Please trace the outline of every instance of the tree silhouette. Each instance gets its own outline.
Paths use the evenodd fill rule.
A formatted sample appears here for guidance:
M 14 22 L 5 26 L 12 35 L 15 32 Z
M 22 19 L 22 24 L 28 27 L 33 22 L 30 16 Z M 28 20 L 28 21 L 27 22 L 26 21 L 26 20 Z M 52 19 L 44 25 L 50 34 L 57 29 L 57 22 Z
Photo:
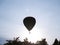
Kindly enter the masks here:
M 30 42 L 29 43 L 27 38 L 25 38 L 23 42 L 19 41 L 19 37 L 16 38 L 12 39 L 14 40 L 5 40 L 8 42 L 3 45 L 36 45 L 38 44 L 35 44 Z M 46 41 L 46 39 L 41 40 L 43 41 L 37 41 L 39 42 L 38 45 L 43 45 L 48 45 Z
M 46 39 L 42 39 L 42 41 L 38 41 L 37 44 L 40 45 L 48 45 L 46 41 Z
M 60 45 L 60 41 L 59 40 L 59 45 Z
M 22 45 L 21 41 L 19 41 L 19 37 L 15 38 L 13 39 L 15 40 L 5 40 L 8 42 L 3 45 Z
M 56 38 L 53 44 L 54 45 L 58 45 L 59 42 L 58 42 L 57 38 Z
M 14 38 L 13 40 L 6 40 L 7 42 L 3 45 L 48 45 L 46 39 L 42 39 L 41 41 L 37 41 L 37 43 L 34 43 L 28 42 L 28 39 L 26 37 L 22 43 L 19 39 L 19 37 L 16 37 L 18 38 Z M 53 44 L 54 45 L 60 45 L 60 40 L 59 42 L 56 38 Z
M 28 39 L 26 39 L 28 38 L 24 39 L 24 45 L 28 45 L 29 43 L 28 44 Z

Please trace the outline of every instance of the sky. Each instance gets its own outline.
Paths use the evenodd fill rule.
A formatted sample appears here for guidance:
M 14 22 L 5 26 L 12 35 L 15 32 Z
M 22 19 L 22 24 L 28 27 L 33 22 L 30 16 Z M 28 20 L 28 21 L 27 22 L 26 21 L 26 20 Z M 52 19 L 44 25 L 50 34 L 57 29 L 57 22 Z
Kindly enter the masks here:
M 50 44 L 52 44 L 55 38 L 57 38 L 59 41 L 60 37 L 60 0 L 0 0 L 0 38 L 2 38 L 6 39 L 4 38 L 8 39 L 12 39 L 14 37 L 20 37 L 20 40 L 22 40 L 27 37 L 28 38 L 31 40 L 33 39 L 31 38 L 37 37 L 34 39 L 33 40 L 37 41 L 35 40 L 40 40 L 44 38 L 46 38 L 47 42 Z M 26 29 L 23 23 L 23 19 L 28 16 L 31 16 L 35 18 L 36 19 L 36 23 L 34 27 L 31 31 L 31 33 L 30 35 L 27 29 Z M 3 39 L 0 39 L 0 44 L 1 42 L 1 40 Z

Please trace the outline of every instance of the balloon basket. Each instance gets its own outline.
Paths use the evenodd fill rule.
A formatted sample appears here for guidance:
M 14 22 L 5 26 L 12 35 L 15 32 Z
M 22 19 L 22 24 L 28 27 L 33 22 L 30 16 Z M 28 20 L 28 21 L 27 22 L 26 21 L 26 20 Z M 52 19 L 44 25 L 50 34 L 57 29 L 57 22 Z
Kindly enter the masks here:
M 29 35 L 31 33 L 29 30 Z

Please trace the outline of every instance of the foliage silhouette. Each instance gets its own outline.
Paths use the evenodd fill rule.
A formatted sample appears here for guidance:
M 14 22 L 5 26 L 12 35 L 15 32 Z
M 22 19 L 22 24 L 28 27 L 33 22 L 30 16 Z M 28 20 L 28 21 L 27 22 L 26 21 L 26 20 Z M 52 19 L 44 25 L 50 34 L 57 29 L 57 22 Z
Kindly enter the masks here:
M 54 45 L 58 45 L 59 43 L 57 39 L 58 38 L 56 38 L 53 44 Z
M 60 41 L 59 40 L 59 45 L 60 45 Z
M 36 44 L 29 42 L 28 41 L 27 37 L 26 40 L 25 38 L 23 42 L 19 41 L 19 37 L 16 38 L 12 39 L 14 40 L 5 40 L 8 42 L 3 45 L 48 45 L 46 41 L 46 39 L 42 39 L 42 41 L 38 41 Z M 38 44 L 38 42 L 39 42 L 39 43 Z
M 45 40 L 47 39 L 43 39 L 40 41 L 38 41 L 35 43 L 28 42 L 28 39 L 26 37 L 22 43 L 19 39 L 19 37 L 16 37 L 18 38 L 14 38 L 13 40 L 6 40 L 7 42 L 3 45 L 48 45 L 47 41 Z M 58 42 L 57 37 L 52 45 L 60 45 L 60 39 Z
M 42 41 L 37 41 L 37 44 L 40 45 L 48 45 L 46 41 L 46 39 L 42 39 Z
M 19 42 L 19 37 L 15 38 L 13 39 L 15 40 L 5 40 L 8 42 L 3 45 L 21 45 L 22 44 L 20 40 Z

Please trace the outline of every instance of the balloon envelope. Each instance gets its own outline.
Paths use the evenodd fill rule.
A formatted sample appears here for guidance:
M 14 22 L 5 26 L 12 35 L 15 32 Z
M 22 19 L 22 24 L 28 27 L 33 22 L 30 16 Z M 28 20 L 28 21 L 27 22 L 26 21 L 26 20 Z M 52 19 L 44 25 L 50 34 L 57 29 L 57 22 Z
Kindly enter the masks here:
M 36 22 L 36 21 L 34 17 L 27 17 L 25 18 L 24 18 L 23 22 L 26 28 L 30 31 L 34 26 Z

